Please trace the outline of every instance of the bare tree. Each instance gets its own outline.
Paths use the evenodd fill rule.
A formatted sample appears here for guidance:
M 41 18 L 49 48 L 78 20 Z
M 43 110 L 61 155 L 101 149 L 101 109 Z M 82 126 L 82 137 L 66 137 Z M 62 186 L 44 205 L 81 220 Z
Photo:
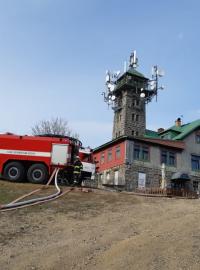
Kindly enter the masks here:
M 55 118 L 50 119 L 52 120 L 43 120 L 35 124 L 36 125 L 32 127 L 32 134 L 35 135 L 39 135 L 50 134 L 55 135 L 70 136 L 76 138 L 77 138 L 80 136 L 76 133 L 72 133 L 72 130 L 69 128 L 68 123 L 65 119 L 57 117 Z

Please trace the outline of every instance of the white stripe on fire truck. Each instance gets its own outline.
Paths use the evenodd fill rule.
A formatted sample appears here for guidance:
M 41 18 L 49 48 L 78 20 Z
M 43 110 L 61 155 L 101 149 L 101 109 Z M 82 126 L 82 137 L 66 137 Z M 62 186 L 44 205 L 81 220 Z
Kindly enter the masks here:
M 0 154 L 15 155 L 33 156 L 40 157 L 51 157 L 51 152 L 46 152 L 30 151 L 16 150 L 4 149 L 0 149 Z

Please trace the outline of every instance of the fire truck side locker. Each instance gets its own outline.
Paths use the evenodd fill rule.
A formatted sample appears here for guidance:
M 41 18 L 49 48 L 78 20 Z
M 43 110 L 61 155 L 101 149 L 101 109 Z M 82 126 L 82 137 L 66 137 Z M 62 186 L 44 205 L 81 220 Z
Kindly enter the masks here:
M 68 150 L 69 146 L 66 144 L 52 144 L 52 149 L 51 160 L 51 164 L 57 166 L 61 165 L 63 166 L 67 165 L 67 162 L 69 158 Z

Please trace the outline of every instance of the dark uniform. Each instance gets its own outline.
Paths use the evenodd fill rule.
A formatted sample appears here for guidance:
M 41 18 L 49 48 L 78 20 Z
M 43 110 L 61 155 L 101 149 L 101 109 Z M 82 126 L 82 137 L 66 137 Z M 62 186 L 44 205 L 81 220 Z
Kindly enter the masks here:
M 83 168 L 83 166 L 79 158 L 79 157 L 75 160 L 74 165 L 74 173 L 73 171 L 74 175 L 74 184 L 76 184 L 80 186 L 82 182 L 81 175 L 81 171 Z

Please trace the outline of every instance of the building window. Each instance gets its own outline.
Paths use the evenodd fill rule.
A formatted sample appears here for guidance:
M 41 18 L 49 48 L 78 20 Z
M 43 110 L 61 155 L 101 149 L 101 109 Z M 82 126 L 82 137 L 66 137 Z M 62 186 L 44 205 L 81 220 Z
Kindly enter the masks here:
M 117 169 L 114 173 L 114 185 L 119 185 L 119 172 Z
M 133 114 L 132 115 L 132 121 L 139 121 L 139 115 Z
M 115 154 L 116 152 L 116 159 L 119 159 L 120 157 L 120 146 L 117 146 L 115 150 L 116 150 Z
M 105 163 L 105 153 L 101 153 L 101 156 L 100 163 L 103 164 Z
M 198 171 L 199 169 L 200 171 L 200 156 L 195 155 L 191 155 L 191 164 L 192 170 Z
M 109 181 L 110 179 L 110 173 L 108 171 L 106 174 L 106 180 Z
M 200 144 L 200 134 L 196 134 L 196 143 Z
M 161 164 L 163 163 L 167 165 L 168 166 L 176 166 L 176 153 L 174 152 L 169 151 L 165 150 L 161 150 Z
M 136 144 L 134 146 L 134 159 L 136 160 L 149 161 L 149 147 L 144 145 Z
M 194 191 L 198 191 L 198 181 L 193 181 L 193 189 Z
M 135 100 L 135 106 L 139 106 L 140 102 L 139 100 Z
M 132 104 L 133 107 L 138 106 L 140 105 L 140 101 L 137 99 L 135 99 Z
M 112 148 L 108 150 L 108 154 L 107 157 L 108 162 L 111 161 L 112 161 Z

